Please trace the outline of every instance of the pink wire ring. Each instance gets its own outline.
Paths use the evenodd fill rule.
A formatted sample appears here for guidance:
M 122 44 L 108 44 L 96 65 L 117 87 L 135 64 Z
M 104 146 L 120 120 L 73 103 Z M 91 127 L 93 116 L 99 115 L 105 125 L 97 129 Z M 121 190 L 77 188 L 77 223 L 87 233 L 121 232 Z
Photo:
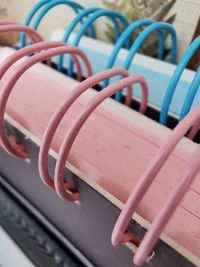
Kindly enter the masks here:
M 198 119 L 190 130 L 189 129 L 188 138 L 191 138 L 189 139 L 193 140 L 199 130 L 200 123 L 200 119 L 198 122 Z
M 36 52 L 40 52 L 41 50 L 48 49 L 56 47 L 64 46 L 65 45 L 63 42 L 57 41 L 50 41 L 48 42 L 41 42 L 33 44 L 16 51 L 5 59 L 1 64 L 0 69 L 0 80 L 6 72 L 16 61 L 25 56 L 27 56 Z M 71 56 L 76 66 L 77 72 L 77 78 L 81 79 L 82 77 L 81 66 L 76 56 L 77 55 L 71 54 Z
M 65 44 L 62 42 L 53 41 L 51 42 L 42 42 L 34 44 L 19 50 L 9 56 L 2 62 L 0 72 L 0 81 L 4 75 L 9 68 L 18 60 L 23 57 L 41 50 L 56 47 L 62 46 Z M 22 157 L 23 158 L 28 158 L 28 154 L 27 154 L 23 145 L 19 144 L 15 137 L 13 136 L 11 137 L 9 137 L 9 141 L 12 142 L 12 146 L 15 146 L 15 150 L 19 150 L 18 151 Z M 81 72 L 81 67 L 79 62 L 75 55 L 72 54 L 71 56 L 74 61 L 77 68 L 77 76 L 82 77 Z
M 68 159 L 69 153 L 76 137 L 84 123 L 96 108 L 107 98 L 111 96 L 123 88 L 130 86 L 134 84 L 138 83 L 144 88 L 148 88 L 144 77 L 140 76 L 130 76 L 125 78 L 114 83 L 101 91 L 91 99 L 85 108 L 71 126 L 65 138 L 59 151 L 58 157 L 55 169 L 55 175 L 54 179 L 55 187 L 56 191 L 61 198 L 68 200 L 70 195 L 65 191 L 64 182 L 64 171 L 66 162 Z
M 15 24 L 21 25 L 17 22 L 12 20 L 1 19 L 0 22 L 0 26 L 7 25 L 15 25 L 13 24 L 17 25 Z
M 133 190 L 119 216 L 114 228 L 112 235 L 112 244 L 115 246 L 122 244 L 124 239 L 127 235 L 127 231 L 126 230 L 141 200 L 158 173 L 174 149 L 181 139 L 193 125 L 200 121 L 200 108 L 197 107 L 187 115 L 176 127 L 172 132 L 167 140 L 160 148 L 152 160 L 141 178 Z M 141 266 L 153 250 L 153 249 L 165 227 L 181 200 L 199 170 L 200 147 L 193 153 L 193 154 L 187 166 L 187 170 L 186 170 L 182 180 L 180 180 L 176 187 L 174 187 L 169 197 L 142 240 L 137 250 L 133 261 L 136 266 Z
M 14 22 L 7 20 L 2 20 L 0 26 L 0 34 L 11 32 L 23 32 L 27 34 L 30 39 L 33 43 L 42 42 L 43 40 L 43 38 L 34 30 L 28 26 L 21 25 L 16 22 Z M 47 62 L 48 65 L 51 66 L 51 60 L 48 59 Z
M 16 24 L 18 23 L 14 23 L 14 24 L 5 25 L 1 25 L 0 28 L 0 34 L 5 33 L 17 31 L 15 32 L 23 32 L 27 33 L 27 34 L 31 40 L 33 43 L 34 41 L 34 43 L 43 41 L 42 37 L 35 31 L 31 28 L 27 26 Z
M 89 76 L 91 73 L 91 67 L 87 58 L 85 54 L 78 48 L 64 45 L 65 46 L 53 48 L 43 51 L 38 54 L 34 55 L 26 60 L 19 64 L 18 68 L 14 70 L 11 77 L 10 78 L 1 90 L 0 95 L 0 139 L 2 147 L 9 153 L 12 155 L 23 158 L 21 154 L 13 148 L 8 139 L 4 128 L 4 115 L 7 102 L 10 94 L 14 86 L 18 80 L 23 74 L 27 70 L 33 65 L 53 56 L 54 56 L 67 53 L 71 54 L 75 54 L 79 56 L 83 61 L 85 64 Z
M 49 187 L 54 189 L 54 183 L 48 171 L 48 156 L 53 137 L 62 119 L 72 105 L 77 99 L 81 95 L 87 90 L 106 79 L 113 77 L 118 76 L 128 77 L 128 71 L 123 68 L 116 68 L 112 69 L 108 69 L 94 75 L 88 78 L 82 82 L 69 93 L 67 97 L 54 113 L 45 131 L 41 144 L 39 154 L 38 164 L 39 168 L 39 172 L 43 183 Z M 132 96 L 132 88 L 133 87 L 129 86 L 127 96 L 130 100 Z

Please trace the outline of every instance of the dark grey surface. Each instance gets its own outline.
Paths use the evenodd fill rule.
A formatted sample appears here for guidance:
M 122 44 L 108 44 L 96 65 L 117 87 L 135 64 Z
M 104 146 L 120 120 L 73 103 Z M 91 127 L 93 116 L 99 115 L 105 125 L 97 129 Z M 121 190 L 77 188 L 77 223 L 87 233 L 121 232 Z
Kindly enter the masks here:
M 120 211 L 104 197 L 91 188 L 68 170 L 66 170 L 66 179 L 71 179 L 81 196 L 80 205 L 59 199 L 55 192 L 44 186 L 39 177 L 37 161 L 39 148 L 29 140 L 25 140 L 23 134 L 17 133 L 21 141 L 25 146 L 31 159 L 31 165 L 20 159 L 13 158 L 0 148 L 0 174 L 29 202 L 51 223 L 61 234 L 64 242 L 66 236 L 79 251 L 90 261 L 92 265 L 100 267 L 133 267 L 132 262 L 133 254 L 126 246 L 121 246 L 117 248 L 113 248 L 110 242 L 112 230 Z M 155 257 L 147 264 L 143 266 L 164 267 L 190 267 L 195 266 L 163 242 L 160 240 L 155 249 Z M 145 230 L 135 222 L 131 221 L 130 229 L 140 237 L 144 236 Z M 50 160 L 51 171 L 54 169 L 55 162 L 52 157 Z M 59 232 L 53 231 L 56 236 Z M 40 215 L 41 221 L 44 221 Z M 89 262 L 87 266 L 91 266 Z M 32 211 L 34 214 L 34 207 Z
M 44 227 L 40 223 L 18 200 L 15 196 L 16 190 L 13 195 L 13 189 L 0 176 L 0 184 L 2 185 L 0 189 L 0 225 L 7 233 L 29 259 L 36 267 L 42 267 L 46 266 L 51 267 L 87 267 L 77 256 L 73 254 L 73 251 L 64 247 L 62 243 L 57 239 Z M 1 242 L 1 246 L 3 245 Z

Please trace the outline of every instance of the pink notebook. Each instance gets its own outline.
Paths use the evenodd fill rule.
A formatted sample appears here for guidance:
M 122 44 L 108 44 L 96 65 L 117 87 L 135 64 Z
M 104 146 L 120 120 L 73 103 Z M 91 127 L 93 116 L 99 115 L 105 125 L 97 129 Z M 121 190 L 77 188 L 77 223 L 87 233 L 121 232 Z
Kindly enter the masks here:
M 1 81 L 0 108 L 0 135 L 2 148 L 25 161 L 29 158 L 27 152 L 12 137 L 8 138 L 4 129 L 4 111 L 6 110 L 5 119 L 35 143 L 41 147 L 39 157 L 39 171 L 43 182 L 49 187 L 55 189 L 56 193 L 65 201 L 72 201 L 81 202 L 81 195 L 63 178 L 64 168 L 68 168 L 93 188 L 122 210 L 112 233 L 112 242 L 114 246 L 127 243 L 132 244 L 135 253 L 134 262 L 136 266 L 141 266 L 146 260 L 150 260 L 153 256 L 154 247 L 159 237 L 198 267 L 200 263 L 200 177 L 198 164 L 199 154 L 198 145 L 184 136 L 192 126 L 190 137 L 195 135 L 198 128 L 200 109 L 196 108 L 172 131 L 141 114 L 145 111 L 148 98 L 148 87 L 143 76 L 130 76 L 125 70 L 118 68 L 104 71 L 91 77 L 92 71 L 86 57 L 80 49 L 67 46 L 57 42 L 46 43 L 33 45 L 14 53 L 7 48 L 2 48 L 0 54 L 1 67 L 0 72 Z M 77 73 L 81 72 L 81 65 L 78 60 L 83 61 L 88 73 L 88 78 L 82 82 L 71 79 L 40 63 L 35 64 L 60 53 L 70 53 L 77 66 Z M 125 87 L 129 93 L 131 87 L 140 83 L 143 96 L 139 113 L 113 100 L 109 97 Z M 129 222 L 134 214 L 135 220 L 144 227 L 149 229 L 142 241 L 135 238 L 134 234 L 126 231 Z M 90 87 L 111 76 L 125 76 L 122 80 L 112 84 L 105 90 L 97 92 Z M 55 177 L 49 177 L 47 168 L 48 160 L 48 151 L 57 161 L 55 172 Z M 44 50 L 24 60 L 15 61 L 22 56 Z M 127 93 L 126 103 L 130 103 L 130 94 Z

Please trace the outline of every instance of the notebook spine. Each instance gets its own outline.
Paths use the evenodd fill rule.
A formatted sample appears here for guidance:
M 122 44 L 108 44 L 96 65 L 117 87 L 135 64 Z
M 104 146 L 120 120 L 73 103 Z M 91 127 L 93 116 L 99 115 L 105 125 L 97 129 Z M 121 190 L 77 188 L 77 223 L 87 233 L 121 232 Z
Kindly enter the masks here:
M 87 70 L 89 76 L 92 75 L 92 72 L 90 64 L 86 56 L 80 49 L 60 43 L 60 44 L 53 42 L 48 42 L 40 44 L 39 51 L 41 51 L 41 46 L 44 50 L 45 47 L 47 50 L 41 52 L 27 59 L 18 65 L 18 68 L 14 70 L 8 80 L 3 84 L 0 95 L 0 123 L 1 127 L 0 132 L 0 137 L 1 145 L 6 151 L 12 155 L 24 158 L 17 149 L 17 152 L 10 142 L 4 129 L 4 116 L 7 102 L 10 94 L 14 86 L 18 79 L 22 76 L 25 71 L 35 64 L 45 60 L 53 56 L 57 55 L 61 53 L 67 53 L 73 56 L 79 56 L 84 63 Z M 9 65 L 17 60 L 26 53 L 30 53 L 36 51 L 36 47 L 35 45 L 33 50 L 32 47 L 22 49 L 16 52 L 18 56 L 12 55 L 7 61 L 2 63 L 4 71 L 4 75 Z M 59 45 L 59 47 L 54 47 L 57 46 Z M 39 43 L 37 47 L 38 48 Z M 9 64 L 8 63 L 9 60 Z
M 160 170 L 176 146 L 192 126 L 199 124 L 200 114 L 200 109 L 198 106 L 184 118 L 182 122 L 180 122 L 172 132 L 168 139 L 160 148 L 152 160 L 141 178 L 134 188 L 123 209 L 115 225 L 112 235 L 112 243 L 115 247 L 121 244 L 126 240 L 126 242 L 132 242 L 132 232 L 127 240 L 127 227 L 139 204 Z M 198 148 L 193 154 L 188 162 L 186 170 L 179 182 L 173 189 L 169 197 L 155 219 L 139 245 L 134 258 L 134 264 L 137 266 L 141 266 L 144 262 L 151 255 L 155 245 L 157 242 L 161 233 L 175 210 L 189 187 L 195 176 L 199 170 L 199 163 L 200 149 Z

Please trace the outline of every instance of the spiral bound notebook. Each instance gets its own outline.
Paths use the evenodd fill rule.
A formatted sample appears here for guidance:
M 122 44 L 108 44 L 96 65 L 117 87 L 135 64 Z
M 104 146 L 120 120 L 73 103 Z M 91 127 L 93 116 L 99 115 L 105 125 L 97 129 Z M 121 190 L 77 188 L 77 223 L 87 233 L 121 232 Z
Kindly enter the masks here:
M 172 265 L 190 266 L 199 265 L 199 209 L 198 176 L 194 183 L 190 186 L 184 199 L 177 207 L 176 212 L 166 227 L 158 227 L 159 231 L 165 231 L 156 249 L 142 253 L 142 260 L 138 255 L 141 250 L 139 238 L 144 235 L 144 230 L 162 208 L 177 178 L 186 168 L 188 159 L 198 145 L 188 139 L 183 138 L 179 146 L 171 154 L 172 146 L 181 138 L 180 133 L 175 143 L 170 141 L 174 136 L 169 137 L 171 130 L 124 106 L 107 97 L 128 86 L 127 103 L 131 96 L 129 86 L 140 83 L 143 93 L 143 98 L 141 104 L 141 111 L 145 111 L 147 100 L 147 85 L 143 76 L 130 76 L 123 68 L 116 68 L 104 71 L 91 77 L 89 62 L 80 49 L 55 43 L 44 42 L 27 47 L 14 53 L 1 63 L 0 130 L 2 148 L 18 157 L 11 157 L 1 149 L 1 174 L 33 204 L 44 215 L 62 232 L 96 265 L 101 261 L 103 266 L 109 266 L 111 262 L 118 266 L 125 264 L 132 266 L 131 251 L 137 252 L 134 261 L 137 266 L 142 264 L 146 260 L 152 265 Z M 162 150 L 169 144 L 170 158 L 145 197 L 140 203 L 134 223 L 129 225 L 132 235 L 128 234 L 123 235 L 122 229 L 127 226 L 124 218 L 129 221 L 125 211 L 131 207 L 128 203 L 123 210 L 122 214 L 114 229 L 112 242 L 114 246 L 121 243 L 130 244 L 129 248 L 124 247 L 116 249 L 111 247 L 110 238 L 119 210 L 131 194 L 132 199 L 131 189 L 138 188 L 137 183 L 145 170 L 151 162 L 156 164 L 156 172 L 152 172 L 154 177 L 161 163 L 152 159 L 154 155 L 165 162 L 167 156 L 162 156 Z M 50 57 L 60 53 L 68 53 L 74 56 L 79 55 L 84 62 L 90 77 L 81 83 L 69 78 L 42 64 L 37 65 L 28 70 L 31 66 Z M 114 82 L 105 90 L 99 92 L 89 89 L 82 97 L 76 98 L 83 92 L 95 84 L 112 76 L 125 76 L 122 80 Z M 194 121 L 191 114 L 197 114 L 198 109 L 188 116 L 172 135 L 183 128 L 184 134 Z M 66 114 L 53 140 L 50 161 L 50 177 L 47 168 L 49 147 L 53 136 L 62 117 Z M 20 57 L 40 50 L 45 50 L 11 67 Z M 12 127 L 7 127 L 9 139 L 4 131 L 4 113 L 8 97 L 6 122 Z M 55 157 L 57 160 L 54 180 L 52 169 Z M 65 184 L 63 178 L 66 160 L 67 171 Z M 80 222 L 87 225 L 87 231 L 83 231 Z M 168 221 L 171 214 L 167 214 L 164 221 Z M 39 145 L 39 172 L 37 164 Z M 96 110 L 95 109 L 105 99 L 107 100 Z M 197 129 L 196 124 L 192 132 L 193 136 Z M 44 183 L 51 189 L 45 187 L 41 182 L 41 178 Z M 91 117 L 85 123 L 86 118 L 92 113 Z M 77 137 L 76 136 L 83 124 L 83 128 Z M 193 177 L 198 170 L 194 167 Z M 62 199 L 57 198 L 54 189 Z M 75 145 L 70 149 L 75 137 Z M 133 232 L 139 237 L 134 238 Z M 157 151 L 161 145 L 161 152 Z M 188 126 L 187 120 L 191 122 Z M 16 136 L 19 141 L 15 141 Z
M 187 115 L 198 88 L 199 77 L 197 71 L 189 92 L 189 104 L 182 102 L 186 107 L 185 117 L 173 131 L 141 114 L 145 112 L 149 104 L 148 98 L 150 85 L 145 76 L 129 74 L 124 67 L 110 68 L 97 73 L 93 69 L 93 63 L 81 49 L 58 42 L 41 42 L 42 38 L 28 26 L 22 26 L 9 21 L 1 21 L 0 33 L 13 30 L 27 33 L 34 44 L 16 51 L 11 48 L 0 48 L 0 67 L 0 123 L 1 157 L 0 166 L 1 182 L 7 189 L 11 186 L 21 194 L 20 198 L 24 205 L 32 206 L 32 212 L 58 236 L 62 236 L 62 240 L 69 239 L 87 260 L 87 266 L 133 266 L 133 261 L 136 266 L 200 266 L 199 233 L 200 228 L 199 213 L 199 191 L 198 144 L 191 141 L 199 130 L 199 116 L 200 112 L 198 107 Z M 52 57 L 65 54 L 70 55 L 73 63 L 68 61 L 67 69 L 70 76 L 70 66 L 75 65 L 76 80 L 64 75 L 49 67 Z M 190 56 L 199 46 L 199 37 L 193 43 L 177 69 L 178 74 L 171 79 L 178 79 Z M 132 89 L 139 85 L 141 97 L 138 101 L 140 113 L 125 106 L 131 103 Z M 114 77 L 104 90 L 96 91 L 91 88 Z M 117 94 L 117 101 L 121 97 L 119 93 L 123 89 L 126 105 L 117 102 L 109 97 Z M 158 26 L 152 24 L 147 27 L 148 32 Z M 60 1 L 52 1 L 52 6 Z M 189 131 L 188 138 L 183 136 Z M 97 10 L 98 16 L 102 10 Z M 39 63 L 46 61 L 47 65 Z M 45 4 L 49 1 L 40 1 Z
M 183 117 L 183 103 L 186 102 L 188 91 L 192 91 L 192 83 L 196 72 L 183 68 L 183 63 L 187 57 L 189 61 L 189 51 L 192 47 L 187 50 L 179 65 L 179 68 L 175 65 L 142 55 L 137 53 L 129 69 L 129 73 L 134 74 L 143 75 L 147 80 L 149 87 L 149 106 L 150 106 L 157 110 L 161 110 L 166 100 L 170 101 L 170 105 L 168 108 L 168 112 L 176 118 Z M 94 74 L 104 69 L 115 46 L 101 42 L 101 41 L 92 39 L 88 37 L 84 36 L 80 44 L 80 48 L 84 51 L 90 60 Z M 115 66 L 122 66 L 128 54 L 128 50 L 122 48 L 117 57 Z M 179 72 L 180 77 L 178 83 L 172 82 L 170 86 L 174 89 L 174 94 L 171 100 L 166 92 L 171 90 L 169 88 L 169 83 L 172 77 L 176 78 Z M 64 33 L 64 30 L 56 30 L 52 33 L 51 40 L 61 40 Z M 199 93 L 199 83 L 196 82 L 195 89 L 196 87 L 196 95 L 193 101 L 190 105 L 194 106 L 198 105 Z M 141 93 L 136 86 L 134 89 L 134 95 L 137 99 L 141 99 Z M 68 43 L 72 44 L 76 34 L 72 33 Z M 199 46 L 199 38 L 193 43 L 193 50 L 196 42 L 196 50 Z M 182 75 L 180 75 L 181 68 L 182 70 Z M 200 76 L 197 74 L 196 79 Z M 166 117 L 166 110 L 165 112 L 165 119 Z
M 170 64 L 165 64 L 159 61 L 165 59 L 166 55 L 165 38 L 165 33 L 168 32 L 171 42 L 171 46 L 168 53 L 168 61 L 173 64 L 176 58 L 177 42 L 176 32 L 171 24 L 160 22 L 156 22 L 151 19 L 141 19 L 129 25 L 125 18 L 118 12 L 97 7 L 82 9 L 84 8 L 74 1 L 66 1 L 54 0 L 49 2 L 45 1 L 41 1 L 34 6 L 25 19 L 25 24 L 30 26 L 34 29 L 38 29 L 46 14 L 59 5 L 65 5 L 71 8 L 76 14 L 69 24 L 66 29 L 52 35 L 52 40 L 59 40 L 68 43 L 68 42 L 74 46 L 80 46 L 89 58 L 94 74 L 104 69 L 119 66 L 129 69 L 131 74 L 143 75 L 147 79 L 149 87 L 149 105 L 154 111 L 158 109 L 157 119 L 163 124 L 167 124 L 167 117 L 169 112 L 176 119 L 182 119 L 192 106 L 198 105 L 198 89 L 200 84 L 198 70 L 195 77 L 195 73 L 184 69 L 192 56 L 199 47 L 199 37 L 187 50 L 176 68 Z M 106 17 L 111 20 L 115 31 L 116 42 L 114 46 L 95 40 L 96 35 L 94 27 L 94 23 L 102 17 Z M 136 54 L 139 49 L 149 36 L 156 32 L 158 33 L 158 61 Z M 58 70 L 63 71 L 63 54 L 55 60 Z M 133 33 L 142 28 L 145 28 L 134 41 L 130 39 Z M 73 72 L 73 64 L 67 60 L 68 71 L 68 75 L 72 76 Z M 141 90 L 136 87 L 134 93 L 135 97 L 141 100 Z M 21 48 L 25 45 L 25 38 L 22 34 L 20 41 Z M 115 97 L 119 102 L 121 99 L 121 92 L 118 92 Z M 109 80 L 102 82 L 102 87 L 108 86 Z M 80 24 L 78 31 L 74 34 L 74 29 Z M 120 22 L 123 27 L 123 32 L 119 26 Z M 180 75 L 184 71 L 184 76 Z M 87 33 L 88 37 L 83 36 Z M 124 50 L 123 47 L 128 48 Z

